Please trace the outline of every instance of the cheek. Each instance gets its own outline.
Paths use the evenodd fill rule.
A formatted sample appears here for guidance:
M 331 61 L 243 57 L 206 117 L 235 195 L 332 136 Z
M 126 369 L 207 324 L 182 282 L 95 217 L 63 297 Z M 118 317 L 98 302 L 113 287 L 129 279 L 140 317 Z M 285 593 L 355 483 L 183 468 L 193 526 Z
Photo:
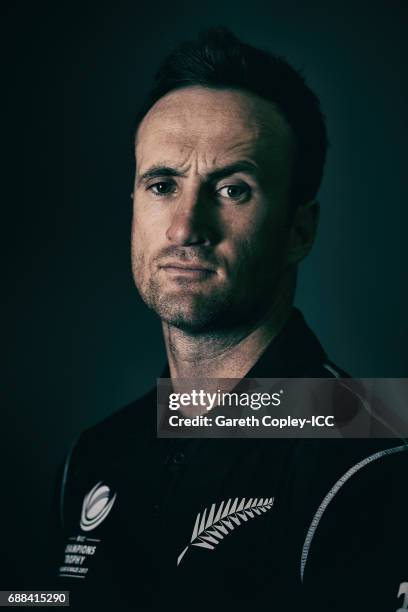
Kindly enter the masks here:
M 223 250 L 230 267 L 230 273 L 234 268 L 238 275 L 245 272 L 251 273 L 256 270 L 267 267 L 271 273 L 281 267 L 283 255 L 288 235 L 285 218 L 280 214 L 264 214 L 254 215 L 243 223 L 232 223 L 229 229 L 229 239 L 227 239 Z
M 134 276 L 140 279 L 141 277 L 145 275 L 144 269 L 146 264 L 146 260 L 149 256 L 148 250 L 149 240 L 147 235 L 139 220 L 134 216 L 132 224 L 131 235 L 131 247 L 132 265 Z
M 155 225 L 150 221 L 150 222 L 138 207 L 135 206 L 133 215 L 132 228 L 132 249 L 136 254 L 141 252 L 146 253 L 149 249 L 149 245 L 151 245 L 154 239 L 155 233 L 153 229 Z
M 154 203 L 145 202 L 143 197 L 139 197 L 133 208 L 132 235 L 132 240 L 136 241 L 143 245 L 147 250 L 154 251 L 154 245 L 164 241 L 166 232 L 169 224 L 168 213 L 164 208 Z

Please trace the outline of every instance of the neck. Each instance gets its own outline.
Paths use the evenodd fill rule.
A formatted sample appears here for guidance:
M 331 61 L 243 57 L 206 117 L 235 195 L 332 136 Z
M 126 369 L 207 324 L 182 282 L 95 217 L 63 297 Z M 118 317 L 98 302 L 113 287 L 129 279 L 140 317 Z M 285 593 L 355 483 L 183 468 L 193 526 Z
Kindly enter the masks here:
M 183 378 L 201 378 L 212 379 L 227 378 L 238 379 L 243 378 L 256 362 L 264 351 L 286 322 L 291 312 L 291 299 L 282 299 L 279 303 L 272 306 L 262 319 L 231 330 L 220 330 L 216 332 L 194 334 L 186 332 L 163 322 L 163 331 L 169 365 L 170 373 L 172 380 Z

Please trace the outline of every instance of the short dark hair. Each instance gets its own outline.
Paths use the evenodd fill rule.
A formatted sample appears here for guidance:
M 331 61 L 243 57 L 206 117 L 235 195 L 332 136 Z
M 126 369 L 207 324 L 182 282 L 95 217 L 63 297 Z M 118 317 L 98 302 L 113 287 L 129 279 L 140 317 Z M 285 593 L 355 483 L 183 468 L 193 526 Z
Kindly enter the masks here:
M 294 131 L 296 151 L 290 197 L 293 208 L 306 203 L 315 198 L 321 182 L 328 143 L 324 116 L 321 110 L 318 98 L 306 84 L 303 76 L 288 63 L 284 58 L 242 42 L 226 27 L 209 28 L 200 34 L 197 40 L 184 42 L 175 48 L 164 60 L 157 71 L 152 88 L 137 118 L 137 126 L 149 110 L 158 100 L 171 91 L 191 86 L 200 86 L 212 88 L 227 88 L 245 90 L 276 104 Z

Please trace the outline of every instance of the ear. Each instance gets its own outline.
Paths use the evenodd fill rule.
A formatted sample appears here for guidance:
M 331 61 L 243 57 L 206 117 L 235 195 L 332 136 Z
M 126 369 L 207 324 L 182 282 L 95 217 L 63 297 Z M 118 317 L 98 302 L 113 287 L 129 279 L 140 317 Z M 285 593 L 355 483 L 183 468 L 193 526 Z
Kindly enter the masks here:
M 298 264 L 309 252 L 313 245 L 317 229 L 319 218 L 320 207 L 317 201 L 313 200 L 303 205 L 298 206 L 294 212 L 287 249 L 287 264 Z

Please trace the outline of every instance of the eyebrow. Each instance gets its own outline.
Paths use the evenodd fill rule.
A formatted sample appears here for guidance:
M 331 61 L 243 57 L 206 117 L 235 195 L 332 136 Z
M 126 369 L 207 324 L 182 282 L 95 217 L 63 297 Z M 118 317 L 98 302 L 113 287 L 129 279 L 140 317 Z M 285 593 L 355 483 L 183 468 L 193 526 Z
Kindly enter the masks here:
M 214 170 L 207 174 L 207 179 L 211 182 L 216 182 L 221 179 L 232 175 L 241 172 L 254 176 L 258 175 L 259 171 L 257 166 L 255 164 L 245 160 L 241 160 Z M 145 182 L 152 178 L 175 177 L 185 177 L 186 173 L 170 166 L 158 164 L 153 166 L 140 175 L 138 181 L 141 182 Z

